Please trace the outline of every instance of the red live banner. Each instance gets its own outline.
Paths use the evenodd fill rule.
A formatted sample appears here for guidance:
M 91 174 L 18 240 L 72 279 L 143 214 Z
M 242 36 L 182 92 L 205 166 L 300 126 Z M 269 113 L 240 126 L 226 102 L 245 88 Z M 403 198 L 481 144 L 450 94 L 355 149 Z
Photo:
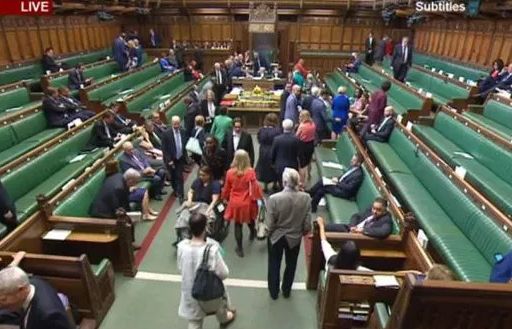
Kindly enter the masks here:
M 51 15 L 53 12 L 53 1 L 49 0 L 2 0 L 0 3 L 0 15 L 15 15 L 34 16 Z

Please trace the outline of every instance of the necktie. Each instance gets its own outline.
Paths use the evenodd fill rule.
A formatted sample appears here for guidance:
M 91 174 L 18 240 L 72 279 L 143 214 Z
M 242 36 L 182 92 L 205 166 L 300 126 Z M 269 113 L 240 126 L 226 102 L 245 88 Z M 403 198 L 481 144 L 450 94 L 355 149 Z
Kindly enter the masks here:
M 407 46 L 403 46 L 403 53 L 404 57 L 403 58 L 403 62 L 406 63 L 407 61 L 407 54 L 408 56 L 407 51 L 408 51 Z
M 353 167 L 346 172 L 339 178 L 339 182 L 341 182 L 357 168 L 355 167 Z
M 182 151 L 181 138 L 180 131 L 178 130 L 174 130 L 174 134 L 176 147 L 176 159 L 180 159 L 182 156 Z
M 222 78 L 221 74 L 219 70 L 215 71 L 217 72 L 217 78 L 218 84 L 222 84 Z
M 383 128 L 385 124 L 388 120 L 390 118 L 386 117 L 379 126 L 377 130 L 378 131 L 379 131 Z

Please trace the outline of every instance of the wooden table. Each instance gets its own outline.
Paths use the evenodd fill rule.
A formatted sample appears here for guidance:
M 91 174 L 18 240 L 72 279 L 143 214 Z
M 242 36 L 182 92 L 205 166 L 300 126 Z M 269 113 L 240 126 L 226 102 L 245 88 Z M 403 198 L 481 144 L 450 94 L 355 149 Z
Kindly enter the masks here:
M 285 79 L 265 79 L 257 80 L 249 78 L 243 78 L 241 79 L 233 79 L 232 84 L 236 86 L 241 86 L 245 90 L 253 90 L 257 86 L 263 89 L 269 90 L 273 90 L 280 86 L 283 90 L 285 83 Z
M 242 123 L 244 127 L 255 128 L 263 127 L 263 121 L 266 114 L 271 113 L 276 113 L 279 117 L 280 108 L 268 107 L 228 107 L 228 114 L 232 117 L 239 117 L 242 119 Z

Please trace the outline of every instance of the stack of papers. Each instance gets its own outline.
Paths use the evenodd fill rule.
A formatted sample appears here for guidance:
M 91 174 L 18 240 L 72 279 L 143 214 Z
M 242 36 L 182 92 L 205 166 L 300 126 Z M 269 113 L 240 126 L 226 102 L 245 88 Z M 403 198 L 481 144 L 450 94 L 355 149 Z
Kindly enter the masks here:
M 159 99 L 165 99 L 170 97 L 172 95 L 168 94 L 166 94 L 161 96 L 160 95 Z
M 373 276 L 375 283 L 375 287 L 382 287 L 399 288 L 400 286 L 395 276 L 391 275 L 375 275 Z
M 473 159 L 475 158 L 471 155 L 467 153 L 461 152 L 454 152 L 454 155 L 460 156 L 465 158 L 468 159 Z
M 327 177 L 322 177 L 322 182 L 323 186 L 334 185 L 335 185 L 335 183 L 331 178 Z
M 128 89 L 124 90 L 118 93 L 121 94 L 125 94 L 130 93 L 134 90 L 132 89 Z
M 72 163 L 80 161 L 84 159 L 87 155 L 88 154 L 79 154 L 69 161 L 69 163 Z
M 338 163 L 329 161 L 322 161 L 322 166 L 328 168 L 344 170 L 344 166 Z
M 231 90 L 230 94 L 235 95 L 240 95 L 243 89 L 239 87 L 235 87 Z
M 71 230 L 58 229 L 54 229 L 50 231 L 43 237 L 43 239 L 48 240 L 58 240 L 62 241 L 66 239 L 72 232 Z

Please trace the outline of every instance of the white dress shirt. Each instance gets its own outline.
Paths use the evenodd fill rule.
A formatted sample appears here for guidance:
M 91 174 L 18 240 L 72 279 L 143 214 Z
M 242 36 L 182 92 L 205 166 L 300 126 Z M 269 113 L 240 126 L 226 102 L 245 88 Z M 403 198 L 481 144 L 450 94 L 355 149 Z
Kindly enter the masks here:
M 364 220 L 358 224 L 357 225 L 356 227 L 359 229 L 363 229 L 367 223 L 368 223 L 372 220 L 373 220 L 374 217 L 375 216 L 371 215 Z
M 238 145 L 240 140 L 240 134 L 233 133 L 233 140 L 234 150 L 236 151 L 238 149 Z

